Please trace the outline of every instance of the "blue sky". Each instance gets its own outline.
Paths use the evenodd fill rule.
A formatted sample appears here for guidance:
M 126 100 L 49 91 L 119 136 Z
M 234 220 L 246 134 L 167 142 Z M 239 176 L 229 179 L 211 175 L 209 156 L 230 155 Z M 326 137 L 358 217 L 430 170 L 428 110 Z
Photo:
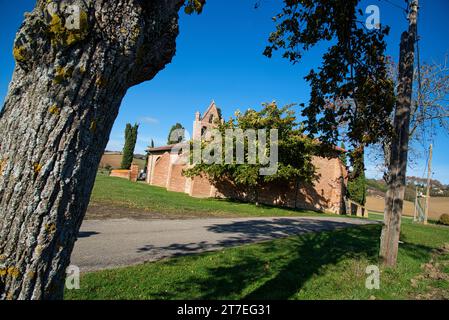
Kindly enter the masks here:
M 308 102 L 309 86 L 302 78 L 321 63 L 322 46 L 317 47 L 307 53 L 301 63 L 294 66 L 277 55 L 270 60 L 261 54 L 267 43 L 267 36 L 275 28 L 271 18 L 280 11 L 282 2 L 278 0 L 261 0 L 258 9 L 253 8 L 256 0 L 209 0 L 206 5 L 203 14 L 190 16 L 181 13 L 180 34 L 177 40 L 177 53 L 172 62 L 152 80 L 130 89 L 124 100 L 110 137 L 108 150 L 122 150 L 125 123 L 140 123 L 136 152 L 142 153 L 152 138 L 158 146 L 165 144 L 169 128 L 178 121 L 191 131 L 195 111 L 204 111 L 213 98 L 226 117 L 232 115 L 236 109 L 259 108 L 261 103 L 275 100 L 280 104 Z M 421 37 L 421 61 L 441 61 L 449 50 L 449 29 L 446 24 L 449 11 L 449 0 L 421 0 L 421 10 L 419 30 Z M 15 34 L 23 19 L 23 12 L 32 10 L 35 0 L 23 0 L 16 2 L 0 0 L 0 26 L 2 31 L 0 41 L 0 101 L 4 100 L 14 66 L 11 50 Z M 404 0 L 368 0 L 361 3 L 363 9 L 371 3 L 380 7 L 381 23 L 391 26 L 391 33 L 388 39 L 388 53 L 397 60 L 400 34 L 408 25 L 401 10 L 389 2 L 405 7 Z M 434 142 L 434 177 L 449 185 L 448 143 L 449 136 L 441 130 Z M 409 170 L 407 174 L 422 176 L 426 159 L 424 153 Z M 379 176 L 372 165 L 368 163 L 367 176 Z

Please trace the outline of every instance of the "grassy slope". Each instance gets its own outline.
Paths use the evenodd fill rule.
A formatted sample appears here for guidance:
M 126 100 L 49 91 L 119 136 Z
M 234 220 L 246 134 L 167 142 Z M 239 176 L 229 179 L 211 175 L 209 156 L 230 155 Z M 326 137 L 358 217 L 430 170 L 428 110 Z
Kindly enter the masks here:
M 142 209 L 151 212 L 171 214 L 181 214 L 183 213 L 196 215 L 221 216 L 294 216 L 314 215 L 318 214 L 308 211 L 291 210 L 267 206 L 257 206 L 250 204 L 228 201 L 230 200 L 204 199 L 192 198 L 186 194 L 166 191 L 164 188 L 155 187 L 142 183 L 134 183 L 123 179 L 105 176 L 98 174 L 91 198 L 91 202 L 98 204 L 113 205 L 125 207 Z
M 371 264 L 377 264 L 377 254 L 379 245 L 380 225 L 367 226 L 330 232 L 315 233 L 227 249 L 222 251 L 174 258 L 131 267 L 85 274 L 81 280 L 81 290 L 70 291 L 66 292 L 66 299 L 240 299 L 368 299 L 373 296 L 380 299 L 404 299 L 428 292 L 430 287 L 438 287 L 449 299 L 449 288 L 447 279 L 435 281 L 427 279 L 419 281 L 416 287 L 411 286 L 412 280 L 422 272 L 421 265 L 430 260 L 432 250 L 449 242 L 449 228 L 431 225 L 426 227 L 412 224 L 408 218 L 403 224 L 398 267 L 394 269 L 381 270 L 381 289 L 370 291 L 365 288 L 365 267 Z M 439 258 L 449 260 L 449 254 Z M 444 272 L 449 273 L 447 263 Z

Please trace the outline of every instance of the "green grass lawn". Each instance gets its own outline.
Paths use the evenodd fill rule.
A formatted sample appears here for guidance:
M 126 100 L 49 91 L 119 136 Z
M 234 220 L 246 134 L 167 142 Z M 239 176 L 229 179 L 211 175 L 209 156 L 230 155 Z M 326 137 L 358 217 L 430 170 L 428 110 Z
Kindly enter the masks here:
M 449 251 L 435 251 L 449 242 L 449 228 L 435 225 L 423 226 L 404 221 L 399 252 L 397 269 L 381 269 L 380 290 L 369 290 L 365 288 L 366 275 L 365 270 L 368 265 L 378 264 L 377 254 L 379 245 L 380 225 L 372 225 L 329 232 L 313 233 L 260 243 L 231 248 L 216 252 L 198 254 L 168 259 L 136 266 L 90 273 L 82 275 L 80 290 L 66 291 L 66 299 L 368 299 L 449 298 Z M 429 260 L 438 264 L 428 266 Z
M 449 242 L 449 227 L 434 225 L 425 226 L 414 224 L 411 219 L 404 217 L 397 269 L 381 269 L 381 290 L 369 290 L 365 288 L 366 275 L 365 270 L 368 265 L 377 265 L 381 225 L 373 225 L 327 232 L 305 234 L 266 242 L 225 249 L 220 251 L 173 258 L 130 267 L 84 274 L 81 280 L 81 290 L 66 291 L 66 299 L 366 299 L 449 298 L 449 249 L 440 252 L 436 250 Z M 164 189 L 140 183 L 136 184 L 122 179 L 98 175 L 92 197 L 92 203 L 140 209 L 172 215 L 215 216 L 281 216 L 320 215 L 313 212 L 292 210 L 212 199 L 197 199 L 181 193 L 168 192 Z M 369 219 L 382 220 L 382 214 L 371 214 Z
M 145 211 L 178 216 L 183 214 L 201 217 L 206 216 L 227 217 L 276 216 L 304 216 L 317 215 L 318 213 L 307 211 L 286 209 L 261 205 L 257 206 L 253 204 L 216 199 L 200 199 L 191 197 L 184 193 L 170 192 L 162 188 L 157 187 L 142 183 L 135 183 L 122 179 L 99 174 L 97 177 L 91 198 L 91 203 L 98 205 L 108 205 L 138 209 L 143 209 Z

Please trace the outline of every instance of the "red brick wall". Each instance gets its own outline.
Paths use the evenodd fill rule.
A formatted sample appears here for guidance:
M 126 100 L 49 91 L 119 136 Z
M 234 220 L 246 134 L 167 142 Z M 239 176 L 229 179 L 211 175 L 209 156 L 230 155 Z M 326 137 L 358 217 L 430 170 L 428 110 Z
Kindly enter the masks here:
M 157 160 L 155 164 L 154 169 L 152 180 L 152 185 L 154 185 L 162 187 L 166 187 L 167 185 L 167 178 L 169 170 L 170 160 L 170 153 L 166 152 Z
M 231 182 L 225 181 L 216 184 L 217 191 L 216 196 L 231 198 L 252 202 L 257 201 L 260 203 L 301 209 L 327 211 L 337 213 L 343 213 L 343 198 L 345 190 L 345 186 L 346 170 L 338 158 L 329 159 L 314 157 L 313 162 L 316 167 L 316 171 L 317 179 L 313 185 L 304 183 L 279 183 L 273 182 L 269 184 L 259 187 L 256 195 L 254 190 L 244 190 L 236 188 Z
M 208 179 L 205 177 L 199 176 L 195 176 L 192 181 L 190 193 L 189 194 L 194 197 L 204 198 L 205 197 L 210 197 L 211 195 L 211 190 L 212 186 Z
M 290 183 L 272 183 L 260 187 L 256 196 L 253 190 L 247 190 L 237 187 L 232 183 L 228 181 L 222 181 L 214 185 L 205 177 L 198 176 L 193 178 L 190 185 L 190 190 L 186 190 L 192 197 L 208 197 L 212 196 L 237 199 L 252 202 L 256 201 L 265 204 L 312 210 L 318 210 L 339 213 L 344 212 L 344 206 L 343 199 L 345 192 L 345 181 L 347 177 L 346 169 L 338 158 L 324 158 L 314 157 L 313 162 L 316 168 L 316 180 L 313 184 L 297 183 L 293 181 Z M 186 179 L 182 174 L 182 170 L 186 166 L 178 165 L 172 165 L 170 171 L 170 157 L 169 153 L 165 153 L 156 163 L 153 171 L 152 184 L 163 187 L 167 187 L 169 191 L 185 192 Z M 167 185 L 167 178 L 170 173 L 170 176 Z
M 320 196 L 326 200 L 327 209 L 334 211 L 339 211 L 343 210 L 343 198 L 345 194 L 345 180 L 347 176 L 346 168 L 344 167 L 339 158 L 333 158 L 331 159 L 314 157 L 313 162 L 317 168 L 316 172 L 318 176 L 318 179 L 315 183 L 315 189 Z
M 130 178 L 130 170 L 112 170 L 110 174 L 111 177 L 116 177 L 123 178 L 129 180 Z
M 257 191 L 259 191 L 257 197 L 258 202 L 266 204 L 282 206 L 283 207 L 291 207 L 291 208 L 295 207 L 296 188 L 294 183 L 289 184 L 287 183 L 271 183 L 268 185 L 264 186 Z
M 184 165 L 172 165 L 170 181 L 167 189 L 170 191 L 180 192 L 184 192 L 185 190 L 186 179 L 187 178 L 182 175 L 182 170 L 187 167 Z
M 130 170 L 130 180 L 134 182 L 136 182 L 138 177 L 139 171 L 139 166 L 135 164 L 132 164 Z

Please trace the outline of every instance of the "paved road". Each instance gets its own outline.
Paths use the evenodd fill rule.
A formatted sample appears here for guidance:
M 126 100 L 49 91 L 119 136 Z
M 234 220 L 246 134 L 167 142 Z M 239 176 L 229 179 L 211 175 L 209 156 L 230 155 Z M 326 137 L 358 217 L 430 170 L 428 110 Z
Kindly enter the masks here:
M 136 264 L 148 261 L 154 261 L 166 257 L 212 250 L 217 250 L 222 248 L 283 237 L 290 235 L 328 230 L 366 224 L 375 222 L 363 220 L 337 217 L 302 217 L 298 218 L 244 218 L 222 219 L 215 218 L 207 219 L 175 220 L 139 220 L 123 219 L 101 220 L 84 220 L 72 257 L 72 264 L 79 266 L 82 272 Z

